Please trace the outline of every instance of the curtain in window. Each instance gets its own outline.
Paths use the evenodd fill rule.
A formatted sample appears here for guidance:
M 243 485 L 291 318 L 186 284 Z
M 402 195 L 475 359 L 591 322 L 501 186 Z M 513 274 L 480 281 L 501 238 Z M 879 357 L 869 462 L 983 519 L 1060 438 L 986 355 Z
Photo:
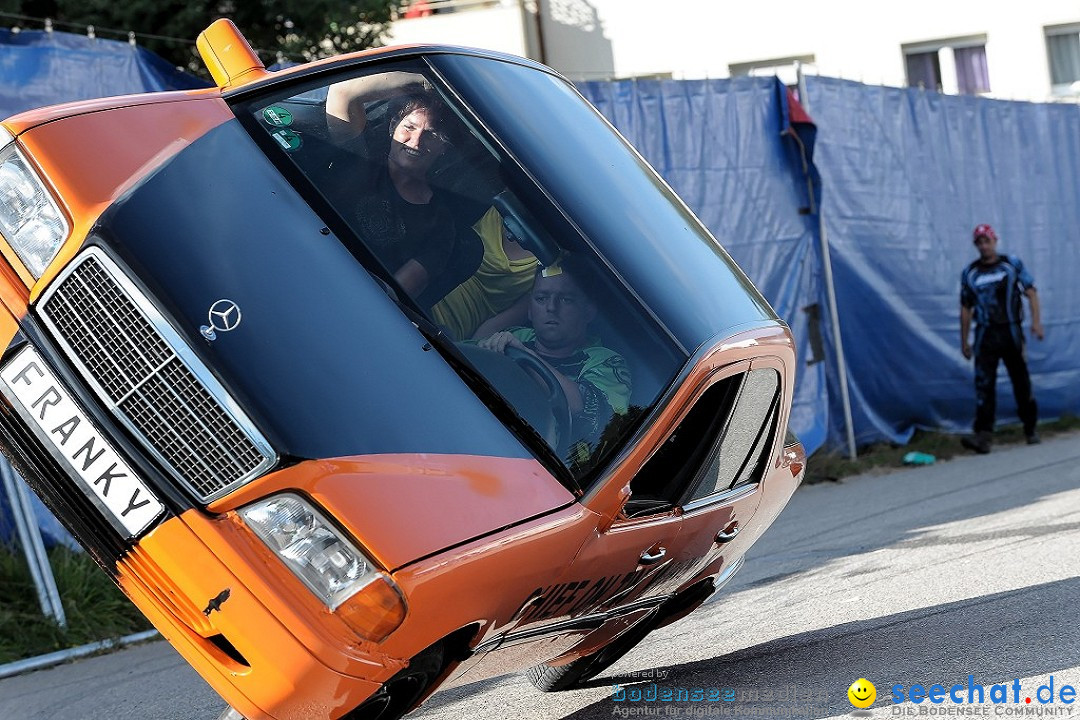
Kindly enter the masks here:
M 1051 80 L 1053 85 L 1068 85 L 1074 82 L 1080 81 L 1080 34 L 1075 33 L 1050 35 L 1046 37 L 1050 60 Z
M 909 87 L 921 87 L 928 90 L 939 91 L 941 87 L 940 76 L 940 66 L 937 51 L 912 53 L 906 55 L 907 78 Z
M 986 57 L 985 46 L 955 48 L 954 53 L 957 76 L 958 91 L 962 94 L 975 94 L 990 91 L 990 85 Z

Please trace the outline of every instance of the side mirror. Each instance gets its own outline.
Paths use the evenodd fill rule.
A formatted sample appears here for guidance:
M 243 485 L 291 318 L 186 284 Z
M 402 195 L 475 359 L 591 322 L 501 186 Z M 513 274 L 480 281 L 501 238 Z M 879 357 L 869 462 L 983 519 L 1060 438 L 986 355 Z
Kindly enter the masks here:
M 223 18 L 214 22 L 197 37 L 196 45 L 201 57 L 217 85 L 221 88 L 240 86 L 262 78 L 269 74 L 265 67 L 235 24 L 230 20 Z

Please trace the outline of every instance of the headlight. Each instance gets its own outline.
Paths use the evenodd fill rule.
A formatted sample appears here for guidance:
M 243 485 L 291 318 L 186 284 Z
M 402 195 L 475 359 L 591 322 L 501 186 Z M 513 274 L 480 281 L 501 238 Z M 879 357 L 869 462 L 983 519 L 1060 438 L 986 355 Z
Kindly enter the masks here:
M 370 560 L 307 503 L 294 495 L 278 495 L 242 509 L 240 513 L 247 524 L 283 561 L 298 578 L 330 609 L 335 609 L 345 600 L 375 578 L 377 571 Z
M 358 548 L 307 502 L 295 495 L 281 494 L 240 509 L 239 514 L 248 526 L 325 605 L 361 635 L 373 641 L 380 641 L 401 624 L 405 615 L 405 604 L 395 584 Z
M 12 142 L 0 151 L 0 232 L 35 278 L 39 278 L 55 257 L 69 233 L 69 227 L 57 204 L 39 176 L 29 165 Z

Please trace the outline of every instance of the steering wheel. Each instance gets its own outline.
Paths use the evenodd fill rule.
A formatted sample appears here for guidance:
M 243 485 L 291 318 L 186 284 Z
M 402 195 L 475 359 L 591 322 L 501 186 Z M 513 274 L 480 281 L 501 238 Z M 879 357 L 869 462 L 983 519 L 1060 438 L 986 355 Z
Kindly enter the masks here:
M 572 416 L 566 395 L 555 373 L 547 364 L 531 353 L 515 347 L 507 346 L 504 350 L 504 354 L 522 368 L 535 374 L 548 389 L 548 398 L 555 421 L 557 440 L 556 449 L 560 456 L 564 456 L 566 451 L 569 447 L 572 425 Z

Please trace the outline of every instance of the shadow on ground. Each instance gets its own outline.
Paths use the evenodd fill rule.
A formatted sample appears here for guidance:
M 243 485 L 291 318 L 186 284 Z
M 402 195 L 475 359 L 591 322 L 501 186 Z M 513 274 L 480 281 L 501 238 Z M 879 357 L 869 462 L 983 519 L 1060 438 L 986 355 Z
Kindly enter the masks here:
M 1080 632 L 1075 621 L 1075 608 L 1080 600 L 1080 579 L 1074 578 L 834 627 L 788 637 L 702 661 L 648 670 L 666 670 L 666 678 L 654 681 L 628 675 L 601 676 L 590 687 L 621 688 L 628 699 L 616 702 L 611 695 L 567 716 L 565 720 L 597 720 L 620 714 L 618 708 L 648 708 L 678 707 L 677 717 L 692 717 L 699 708 L 701 716 L 719 716 L 726 705 L 736 717 L 756 716 L 820 718 L 852 712 L 846 693 L 849 684 L 864 676 L 877 686 L 876 708 L 892 704 L 889 689 L 894 685 L 966 684 L 969 674 L 989 692 L 992 685 L 1027 677 L 1039 678 L 1022 688 L 1021 703 L 1055 672 L 1075 667 Z M 710 689 L 732 701 L 631 702 L 629 697 L 652 697 L 669 690 L 674 697 L 680 688 L 690 693 L 697 689 L 706 697 Z M 1077 683 L 1080 678 L 1058 678 L 1055 684 Z

